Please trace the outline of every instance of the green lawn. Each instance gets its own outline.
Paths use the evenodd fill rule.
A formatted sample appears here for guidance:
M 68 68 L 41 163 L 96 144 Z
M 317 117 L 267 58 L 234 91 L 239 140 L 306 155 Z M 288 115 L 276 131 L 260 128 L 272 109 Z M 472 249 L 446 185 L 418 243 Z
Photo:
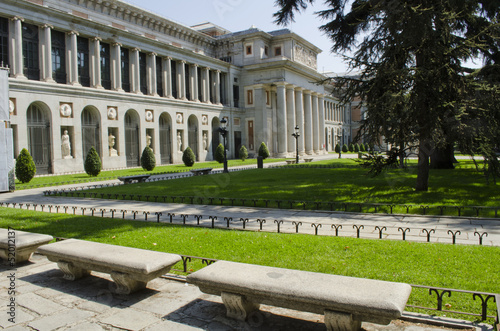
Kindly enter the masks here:
M 377 212 L 390 212 L 390 205 L 395 205 L 393 212 L 406 213 L 406 205 L 410 205 L 408 212 L 418 214 L 423 213 L 421 206 L 431 206 L 426 210 L 426 214 L 441 214 L 440 206 L 448 206 L 442 213 L 450 215 L 458 215 L 455 206 L 471 206 L 500 207 L 500 183 L 487 183 L 482 173 L 478 171 L 467 161 L 455 170 L 431 170 L 429 192 L 418 192 L 413 189 L 416 178 L 416 168 L 410 167 L 406 170 L 396 169 L 390 170 L 377 177 L 368 176 L 366 170 L 355 166 L 356 162 L 352 160 L 331 160 L 310 164 L 302 164 L 307 168 L 291 167 L 268 169 L 256 169 L 225 174 L 193 177 L 159 182 L 132 184 L 134 186 L 122 186 L 92 190 L 87 192 L 110 194 L 114 197 L 129 199 L 132 191 L 135 200 L 140 199 L 144 200 L 146 195 L 153 197 L 169 196 L 168 201 L 172 201 L 171 197 L 188 197 L 184 199 L 177 198 L 174 202 L 190 202 L 194 196 L 193 203 L 220 204 L 220 199 L 214 199 L 212 203 L 208 198 L 225 198 L 223 205 L 241 205 L 262 207 L 267 206 L 278 207 L 277 200 L 284 201 L 279 204 L 284 208 L 289 208 L 291 200 L 294 208 L 303 209 L 303 201 L 308 202 L 305 208 L 345 210 L 343 203 L 349 203 L 348 211 L 359 211 L 358 203 L 379 204 Z M 480 210 L 480 216 L 496 216 L 493 209 Z M 461 215 L 477 215 L 472 207 L 461 211 Z M 350 165 L 352 167 L 326 168 L 314 168 L 315 166 Z M 363 211 L 374 212 L 374 206 L 365 206 Z M 320 206 L 311 202 L 321 202 Z M 329 205 L 332 200 L 335 204 Z
M 500 248 L 496 247 L 419 243 L 383 240 L 374 240 L 294 234 L 284 234 L 203 228 L 116 219 L 108 219 L 60 214 L 53 214 L 6 208 L 0 208 L 0 227 L 12 227 L 19 230 L 50 234 L 54 236 L 95 241 L 105 243 L 187 255 L 310 271 L 423 285 L 477 291 L 500 293 L 500 271 L 496 261 L 500 261 Z M 479 304 L 469 296 L 454 295 L 450 298 L 445 298 L 443 303 L 450 303 L 455 310 L 479 312 Z M 408 304 L 434 307 L 436 298 L 430 296 L 426 290 L 414 289 Z M 202 267 L 198 260 L 187 266 L 192 272 Z M 490 309 L 489 314 L 494 315 L 494 310 Z

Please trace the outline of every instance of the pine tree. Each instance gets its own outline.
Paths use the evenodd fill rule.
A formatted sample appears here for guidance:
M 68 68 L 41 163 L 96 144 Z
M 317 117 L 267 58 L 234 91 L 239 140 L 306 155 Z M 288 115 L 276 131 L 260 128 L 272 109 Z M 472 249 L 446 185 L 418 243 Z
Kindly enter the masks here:
M 270 155 L 269 151 L 265 143 L 263 142 L 262 142 L 259 148 L 259 150 L 258 155 L 264 159 L 268 158 Z
M 357 142 L 354 146 L 354 152 L 358 153 L 359 151 L 360 153 L 360 146 Z
M 184 163 L 187 167 L 191 167 L 194 165 L 195 161 L 195 155 L 191 148 L 189 146 L 184 150 L 182 159 Z
M 245 146 L 243 144 L 239 150 L 239 158 L 243 161 L 245 161 L 248 157 L 248 152 Z
M 340 150 L 340 145 L 337 143 L 335 146 L 335 151 L 336 153 L 340 153 L 341 149 Z
M 342 152 L 347 153 L 348 151 L 348 146 L 345 144 L 343 144 L 342 148 Z
M 146 146 L 143 151 L 142 155 L 141 156 L 141 166 L 144 170 L 148 171 L 152 171 L 155 167 L 156 165 L 156 161 L 154 153 L 152 149 L 148 146 Z
M 223 163 L 224 161 L 224 148 L 222 144 L 220 143 L 217 147 L 215 152 L 214 159 L 219 163 Z
M 101 171 L 101 167 L 102 167 L 100 158 L 97 152 L 93 146 L 92 146 L 87 154 L 86 159 L 84 165 L 85 172 L 90 176 L 94 176 L 92 177 L 98 176 Z
M 32 157 L 26 148 L 23 148 L 18 156 L 16 160 L 15 170 L 15 174 L 18 180 L 23 183 L 29 183 L 36 173 L 36 167 Z

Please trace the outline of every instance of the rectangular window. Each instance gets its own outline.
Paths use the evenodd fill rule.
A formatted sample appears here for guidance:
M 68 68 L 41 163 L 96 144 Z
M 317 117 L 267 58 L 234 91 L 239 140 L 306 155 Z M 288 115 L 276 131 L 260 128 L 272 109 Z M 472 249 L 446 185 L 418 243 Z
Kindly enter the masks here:
M 252 45 L 246 45 L 245 48 L 246 52 L 245 50 L 246 55 L 252 55 Z
M 156 57 L 156 83 L 157 81 L 156 92 L 161 96 L 165 95 L 164 94 L 162 80 L 162 74 L 163 70 L 162 63 L 162 58 L 160 57 Z
M 23 51 L 24 63 L 24 74 L 28 79 L 35 80 L 40 80 L 39 57 L 39 46 L 38 27 L 34 25 L 23 23 L 22 26 Z
M 129 54 L 129 50 L 125 48 L 121 48 L 120 50 L 121 54 L 121 69 L 122 89 L 126 92 L 130 92 L 131 87 L 130 86 L 130 67 Z
M 185 81 L 185 85 L 186 91 L 185 90 L 187 100 L 191 100 L 191 91 L 190 72 L 190 65 L 186 63 L 184 65 L 185 78 L 184 76 Z
M 282 54 L 282 49 L 280 45 L 279 47 L 275 47 L 275 56 L 281 56 Z
M 264 52 L 265 56 L 268 56 L 269 52 L 269 47 L 267 46 L 264 47 Z
M 249 150 L 254 150 L 254 132 L 253 121 L 248 121 L 248 131 L 247 129 L 248 135 L 248 142 Z
M 66 69 L 66 37 L 64 33 L 59 31 L 51 30 L 52 52 L 52 71 L 53 79 L 58 83 L 63 84 L 67 84 Z
M 101 49 L 100 51 L 101 71 L 101 84 L 103 88 L 110 90 L 111 88 L 111 73 L 110 50 L 110 45 L 105 43 L 101 43 L 100 45 Z
M 78 67 L 79 83 L 83 86 L 90 87 L 90 73 L 89 50 L 89 42 L 87 38 L 77 37 L 77 55 Z
M 139 52 L 139 66 L 140 86 L 140 90 L 143 94 L 147 94 L 148 93 L 147 82 L 147 56 L 144 52 Z
M 252 105 L 253 105 L 253 90 L 248 90 L 247 93 L 247 104 Z
M 0 64 L 4 63 L 3 64 L 4 66 L 8 66 L 9 64 L 9 48 L 8 44 L 9 32 L 9 23 L 8 19 L 1 17 L 0 18 Z
M 270 91 L 266 91 L 266 105 L 270 105 Z
M 239 86 L 237 85 L 233 85 L 233 97 L 234 107 L 238 108 L 239 106 Z

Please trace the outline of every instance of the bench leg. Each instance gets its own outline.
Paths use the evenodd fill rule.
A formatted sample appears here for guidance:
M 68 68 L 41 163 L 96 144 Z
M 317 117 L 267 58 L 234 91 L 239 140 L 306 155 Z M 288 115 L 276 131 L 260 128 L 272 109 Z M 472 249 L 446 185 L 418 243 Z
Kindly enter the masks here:
M 222 292 L 221 295 L 222 300 L 227 310 L 227 317 L 236 319 L 244 322 L 251 312 L 255 311 L 259 309 L 260 305 L 249 301 L 243 296 L 237 294 Z
M 357 331 L 361 330 L 361 321 L 355 320 L 352 314 L 333 311 L 325 310 L 324 315 L 324 319 L 326 327 L 328 331 Z
M 133 279 L 128 275 L 123 273 L 117 272 L 111 272 L 111 278 L 113 279 L 117 286 L 114 292 L 118 294 L 129 294 L 138 290 L 145 288 L 147 283 L 138 281 Z
M 70 262 L 59 261 L 57 264 L 59 268 L 64 274 L 63 278 L 69 280 L 75 280 L 86 276 L 90 274 L 90 271 L 75 266 Z

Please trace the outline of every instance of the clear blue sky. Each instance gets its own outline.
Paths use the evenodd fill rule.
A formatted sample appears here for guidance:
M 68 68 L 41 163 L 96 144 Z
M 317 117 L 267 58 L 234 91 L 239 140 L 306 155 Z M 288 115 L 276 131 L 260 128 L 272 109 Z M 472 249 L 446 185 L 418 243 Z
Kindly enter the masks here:
M 169 0 L 122 0 L 131 4 L 155 13 L 182 24 L 189 26 L 204 22 L 211 22 L 233 32 L 244 30 L 249 28 L 253 25 L 264 31 L 271 31 L 284 28 L 273 23 L 273 14 L 278 10 L 274 5 L 274 0 L 179 0 L 175 1 Z M 331 43 L 318 28 L 323 23 L 313 12 L 323 9 L 323 1 L 316 1 L 315 6 L 309 8 L 300 14 L 296 15 L 296 22 L 286 27 L 323 50 L 318 59 L 318 71 L 333 71 L 339 73 L 347 71 L 347 66 L 340 57 L 333 55 L 330 51 Z

